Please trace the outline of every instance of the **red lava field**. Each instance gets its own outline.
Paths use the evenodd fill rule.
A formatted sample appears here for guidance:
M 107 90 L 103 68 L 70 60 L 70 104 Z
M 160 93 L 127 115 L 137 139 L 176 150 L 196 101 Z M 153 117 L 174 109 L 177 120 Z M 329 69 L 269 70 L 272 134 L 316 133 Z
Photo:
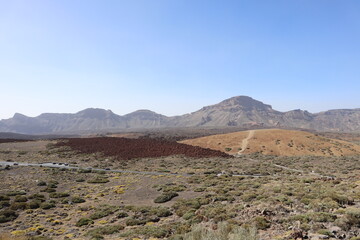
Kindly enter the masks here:
M 0 139 L 0 143 L 4 143 L 17 142 L 26 142 L 31 140 L 14 139 Z
M 57 143 L 56 146 L 68 146 L 77 151 L 89 154 L 99 152 L 106 156 L 110 156 L 126 160 L 137 158 L 151 158 L 175 155 L 184 155 L 188 157 L 198 158 L 215 157 L 224 157 L 228 158 L 232 156 L 219 151 L 192 146 L 175 142 L 152 139 L 133 139 L 109 137 L 101 137 L 99 138 L 70 138 Z

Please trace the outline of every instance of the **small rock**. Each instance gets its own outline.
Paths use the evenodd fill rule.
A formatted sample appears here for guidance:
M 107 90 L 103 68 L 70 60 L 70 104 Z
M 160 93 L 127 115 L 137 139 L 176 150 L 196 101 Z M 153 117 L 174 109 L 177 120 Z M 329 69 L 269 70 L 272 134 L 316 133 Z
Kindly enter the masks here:
M 331 233 L 335 234 L 341 231 L 341 228 L 336 226 L 334 226 L 329 229 Z

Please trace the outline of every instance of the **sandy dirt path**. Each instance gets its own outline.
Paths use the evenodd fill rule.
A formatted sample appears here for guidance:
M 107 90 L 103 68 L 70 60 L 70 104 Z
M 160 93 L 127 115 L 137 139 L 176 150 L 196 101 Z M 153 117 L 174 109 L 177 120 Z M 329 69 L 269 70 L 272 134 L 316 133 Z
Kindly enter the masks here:
M 248 145 L 248 141 L 254 136 L 254 132 L 256 132 L 254 130 L 250 130 L 248 136 L 244 139 L 242 140 L 242 144 L 241 149 L 237 154 L 241 155 L 246 149 Z

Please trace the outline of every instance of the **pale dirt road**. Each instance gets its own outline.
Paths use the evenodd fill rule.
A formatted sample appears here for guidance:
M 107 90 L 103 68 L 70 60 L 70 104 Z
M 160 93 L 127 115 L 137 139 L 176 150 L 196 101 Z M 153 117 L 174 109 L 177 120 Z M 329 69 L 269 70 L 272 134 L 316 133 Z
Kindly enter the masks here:
M 236 154 L 240 155 L 245 151 L 248 145 L 248 141 L 253 137 L 255 132 L 254 130 L 250 130 L 248 135 L 244 140 L 243 138 L 242 143 L 241 150 Z

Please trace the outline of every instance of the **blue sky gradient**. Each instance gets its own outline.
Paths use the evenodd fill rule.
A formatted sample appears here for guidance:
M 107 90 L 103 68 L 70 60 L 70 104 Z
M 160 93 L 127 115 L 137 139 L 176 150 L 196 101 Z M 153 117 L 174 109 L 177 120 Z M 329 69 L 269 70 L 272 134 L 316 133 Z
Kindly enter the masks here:
M 0 118 L 10 118 L 16 111 L 32 117 L 44 112 L 76 112 L 89 107 L 109 108 L 118 114 L 125 114 L 140 109 L 148 109 L 170 116 L 184 114 L 237 95 L 246 95 L 272 105 L 274 109 L 284 111 L 300 108 L 315 112 L 338 108 L 358 108 L 360 100 L 360 1 L 308 0 L 295 1 L 283 0 L 242 0 L 238 1 L 188 0 L 143 0 L 115 1 L 67 0 L 59 1 L 37 0 L 0 0 L 0 107 Z

